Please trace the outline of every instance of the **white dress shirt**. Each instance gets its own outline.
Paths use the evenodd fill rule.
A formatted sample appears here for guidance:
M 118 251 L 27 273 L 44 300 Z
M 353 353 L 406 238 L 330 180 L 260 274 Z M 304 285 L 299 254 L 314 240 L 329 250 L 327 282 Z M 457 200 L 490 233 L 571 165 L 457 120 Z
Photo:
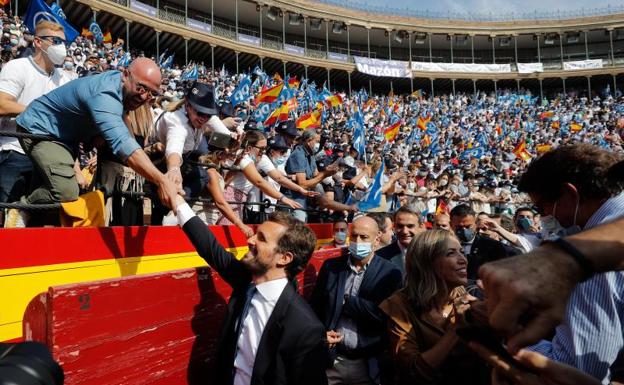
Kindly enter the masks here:
M 237 344 L 237 352 L 234 363 L 235 372 L 234 385 L 246 385 L 250 384 L 256 355 L 261 338 L 265 327 L 274 309 L 277 302 L 288 282 L 287 278 L 281 278 L 256 285 L 257 290 L 252 298 L 248 313 L 243 322 L 240 335 Z

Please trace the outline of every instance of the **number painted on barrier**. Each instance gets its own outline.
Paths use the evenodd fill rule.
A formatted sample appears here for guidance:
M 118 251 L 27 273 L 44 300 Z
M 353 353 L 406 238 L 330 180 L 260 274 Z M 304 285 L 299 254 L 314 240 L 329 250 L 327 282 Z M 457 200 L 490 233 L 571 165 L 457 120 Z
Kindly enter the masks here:
M 80 304 L 80 310 L 89 310 L 91 306 L 91 302 L 90 295 L 88 294 L 81 294 L 78 298 L 78 300 Z

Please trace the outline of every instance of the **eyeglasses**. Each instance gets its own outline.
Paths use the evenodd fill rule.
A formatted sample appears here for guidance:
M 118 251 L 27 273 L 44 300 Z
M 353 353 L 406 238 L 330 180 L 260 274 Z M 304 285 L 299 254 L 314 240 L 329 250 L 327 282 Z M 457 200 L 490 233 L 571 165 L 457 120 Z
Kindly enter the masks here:
M 265 147 L 251 146 L 253 147 L 257 149 L 258 149 L 259 155 L 260 155 L 264 154 L 267 149 L 266 145 Z
M 49 41 L 50 42 L 55 45 L 64 44 L 66 44 L 66 40 L 60 37 L 56 36 L 35 36 L 38 37 L 40 39 Z
M 151 89 L 147 86 L 139 82 L 136 82 L 136 89 L 140 94 L 144 94 L 148 93 L 151 98 L 156 98 L 160 95 L 160 91 Z M 130 77 L 132 82 L 134 82 L 132 73 L 128 72 L 129 77 Z

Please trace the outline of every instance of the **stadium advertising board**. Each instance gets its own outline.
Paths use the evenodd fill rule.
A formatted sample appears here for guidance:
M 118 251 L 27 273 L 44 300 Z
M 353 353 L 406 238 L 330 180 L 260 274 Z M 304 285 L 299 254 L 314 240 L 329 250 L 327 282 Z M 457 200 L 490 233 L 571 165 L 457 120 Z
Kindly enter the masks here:
M 303 55 L 306 53 L 305 52 L 304 48 L 289 44 L 284 44 L 284 51 L 291 54 L 299 55 Z
M 517 68 L 519 73 L 529 73 L 542 72 L 544 71 L 543 64 L 544 63 L 517 63 Z
M 511 64 L 486 64 L 444 63 L 422 62 L 412 62 L 412 70 L 424 72 L 461 72 L 484 73 L 502 73 L 511 72 Z
M 564 70 L 575 70 L 594 69 L 598 69 L 603 68 L 603 59 L 596 59 L 594 60 L 586 60 L 576 61 L 564 62 Z
M 202 22 L 189 18 L 187 18 L 187 26 L 192 29 L 203 32 L 207 33 L 211 33 L 211 25 L 206 23 Z
M 157 17 L 157 12 L 156 8 L 146 4 L 140 2 L 135 0 L 130 0 L 130 8 L 137 11 L 145 14 L 155 18 Z
M 388 77 L 407 78 L 411 77 L 408 62 L 403 61 L 383 60 L 367 58 L 355 56 L 354 58 L 356 65 L 358 71 L 373 76 Z
M 239 33 L 238 36 L 238 41 L 247 44 L 258 46 L 260 46 L 261 42 L 259 37 L 257 37 L 249 35 Z

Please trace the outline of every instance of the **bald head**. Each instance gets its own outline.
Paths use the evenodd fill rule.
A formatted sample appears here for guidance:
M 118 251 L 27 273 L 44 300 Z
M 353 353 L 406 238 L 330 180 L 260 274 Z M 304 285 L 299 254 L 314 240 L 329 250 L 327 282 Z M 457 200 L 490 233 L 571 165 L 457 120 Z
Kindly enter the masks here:
M 123 83 L 124 110 L 128 111 L 132 111 L 144 104 L 149 103 L 159 92 L 161 81 L 161 75 L 160 70 L 156 63 L 150 59 L 141 57 L 136 59 L 124 70 Z
M 367 216 L 363 216 L 355 219 L 352 224 L 350 235 L 350 243 L 371 243 L 370 253 L 360 262 L 366 263 L 371 258 L 374 253 L 373 252 L 377 247 L 379 245 L 381 233 L 379 232 L 379 228 L 375 220 Z

